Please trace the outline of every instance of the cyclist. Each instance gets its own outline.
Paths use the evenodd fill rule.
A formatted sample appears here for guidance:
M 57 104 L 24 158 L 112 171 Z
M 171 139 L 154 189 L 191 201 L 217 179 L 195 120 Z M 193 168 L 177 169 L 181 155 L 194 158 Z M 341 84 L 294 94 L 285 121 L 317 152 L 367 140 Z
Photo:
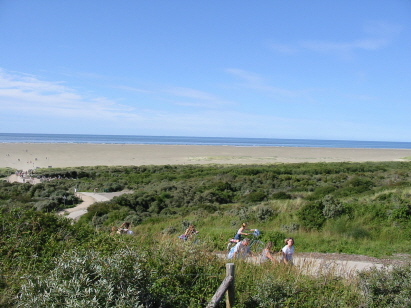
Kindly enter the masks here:
M 235 239 L 237 242 L 241 241 L 242 237 L 242 235 L 248 236 L 250 234 L 248 233 L 243 232 L 247 230 L 250 231 L 255 231 L 255 229 L 246 229 L 247 225 L 246 223 L 242 223 L 241 227 L 238 230 L 234 237 L 234 241 Z

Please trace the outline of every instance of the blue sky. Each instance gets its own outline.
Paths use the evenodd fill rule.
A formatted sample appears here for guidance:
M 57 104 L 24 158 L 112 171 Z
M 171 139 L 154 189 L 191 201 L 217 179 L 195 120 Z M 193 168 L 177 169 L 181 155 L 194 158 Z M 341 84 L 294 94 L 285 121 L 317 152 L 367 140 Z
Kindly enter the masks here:
M 250 1 L 188 1 L 184 0 L 144 1 L 132 0 L 112 1 L 0 0 L 0 133 L 65 133 L 188 136 L 249 137 L 395 141 L 411 141 L 411 0 L 282 1 L 272 0 Z

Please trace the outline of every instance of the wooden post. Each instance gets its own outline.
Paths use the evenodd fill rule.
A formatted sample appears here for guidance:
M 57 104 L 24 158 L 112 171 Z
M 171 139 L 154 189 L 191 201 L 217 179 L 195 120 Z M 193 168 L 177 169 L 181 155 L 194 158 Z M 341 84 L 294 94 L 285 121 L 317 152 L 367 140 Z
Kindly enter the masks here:
M 226 294 L 226 307 L 228 308 L 232 308 L 234 305 L 234 300 L 235 300 L 234 296 L 235 292 L 234 283 L 234 263 L 227 263 L 226 266 L 226 276 L 222 283 L 207 306 L 207 308 L 213 308 L 217 306 L 224 294 L 225 292 Z
M 234 306 L 235 298 L 235 282 L 234 278 L 235 272 L 235 267 L 234 263 L 227 263 L 226 266 L 226 277 L 230 277 L 229 276 L 233 277 L 233 278 L 230 284 L 227 289 L 226 296 L 226 308 L 230 308 Z

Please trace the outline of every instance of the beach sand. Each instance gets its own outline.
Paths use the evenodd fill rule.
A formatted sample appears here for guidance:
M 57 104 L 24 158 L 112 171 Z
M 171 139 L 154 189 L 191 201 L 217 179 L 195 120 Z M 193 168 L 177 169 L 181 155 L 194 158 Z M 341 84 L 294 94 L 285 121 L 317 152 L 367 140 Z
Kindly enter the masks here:
M 269 164 L 307 162 L 354 162 L 377 161 L 411 161 L 411 149 L 363 149 L 339 148 L 256 147 L 214 146 L 186 145 L 141 145 L 119 144 L 54 144 L 2 143 L 0 147 L 0 167 L 9 167 L 20 170 L 26 170 L 38 168 L 57 167 L 100 166 L 160 165 L 186 164 Z

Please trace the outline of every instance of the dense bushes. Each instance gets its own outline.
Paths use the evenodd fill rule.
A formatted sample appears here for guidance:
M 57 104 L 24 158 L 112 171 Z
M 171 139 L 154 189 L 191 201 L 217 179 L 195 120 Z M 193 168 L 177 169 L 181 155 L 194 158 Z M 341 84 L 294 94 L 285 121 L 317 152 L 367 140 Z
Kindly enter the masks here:
M 326 219 L 323 213 L 324 209 L 324 204 L 320 201 L 316 201 L 318 202 L 312 202 L 307 204 L 300 209 L 298 213 L 299 220 L 302 226 L 308 229 L 320 229 L 326 220 Z
M 36 185 L 0 182 L 0 268 L 0 306 L 13 306 L 18 298 L 20 306 L 51 306 L 52 301 L 70 306 L 70 301 L 90 306 L 100 306 L 191 307 L 205 306 L 224 277 L 224 260 L 217 259 L 214 251 L 221 251 L 242 222 L 248 222 L 250 227 L 260 229 L 263 242 L 273 241 L 276 252 L 280 249 L 286 236 L 296 237 L 298 252 L 325 252 L 360 253 L 378 256 L 411 252 L 411 163 L 372 163 L 288 164 L 253 166 L 152 166 L 130 167 L 88 167 L 69 169 L 51 169 L 43 170 L 57 179 Z M 362 276 L 356 290 L 341 280 L 328 277 L 308 277 L 295 270 L 284 267 L 246 265 L 239 262 L 236 271 L 237 307 L 270 307 L 287 306 L 310 307 L 328 306 L 341 307 L 348 306 L 367 307 L 409 305 L 406 299 L 410 289 L 409 268 L 401 268 L 392 272 L 376 271 Z M 135 191 L 131 194 L 126 194 L 108 201 L 93 204 L 77 224 L 49 212 L 61 206 L 65 199 L 66 205 L 78 202 L 73 196 L 74 188 L 89 190 L 98 188 L 100 192 L 127 188 Z M 182 233 L 188 222 L 195 224 L 199 232 L 197 244 L 179 242 L 176 236 Z M 109 227 L 130 220 L 135 237 L 109 236 Z M 125 289 L 126 284 L 131 285 L 129 290 Z
M 386 268 L 380 269 L 375 268 L 367 272 L 363 272 L 359 274 L 359 282 L 358 284 L 365 296 L 367 307 L 411 307 L 411 264 L 404 266 L 395 266 L 391 269 Z
M 145 307 L 146 302 L 150 302 L 150 295 L 148 291 L 148 273 L 142 269 L 141 258 L 137 253 L 129 249 L 121 249 L 113 255 L 107 256 L 92 250 L 87 252 L 74 250 L 64 253 L 58 258 L 54 260 L 54 269 L 42 276 L 30 275 L 25 276 L 26 283 L 22 286 L 17 307 Z

